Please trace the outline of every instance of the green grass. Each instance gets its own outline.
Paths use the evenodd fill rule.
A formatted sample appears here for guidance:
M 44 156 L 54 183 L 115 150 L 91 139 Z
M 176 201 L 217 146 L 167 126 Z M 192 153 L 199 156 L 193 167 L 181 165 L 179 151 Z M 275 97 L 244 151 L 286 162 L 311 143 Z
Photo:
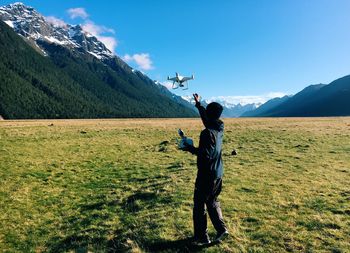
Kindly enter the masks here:
M 324 118 L 292 119 L 225 119 L 224 156 L 225 170 L 223 191 L 220 196 L 224 217 L 232 236 L 221 244 L 202 249 L 191 247 L 186 239 L 192 235 L 192 198 L 196 169 L 196 157 L 181 151 L 176 149 L 177 127 L 181 128 L 198 143 L 198 137 L 202 127 L 199 119 L 141 120 L 65 120 L 29 121 L 0 121 L 0 252 L 187 252 L 192 251 L 215 252 L 350 252 L 350 118 Z M 216 235 L 214 229 L 209 222 L 210 236 Z M 238 152 L 237 156 L 230 155 L 234 148 Z

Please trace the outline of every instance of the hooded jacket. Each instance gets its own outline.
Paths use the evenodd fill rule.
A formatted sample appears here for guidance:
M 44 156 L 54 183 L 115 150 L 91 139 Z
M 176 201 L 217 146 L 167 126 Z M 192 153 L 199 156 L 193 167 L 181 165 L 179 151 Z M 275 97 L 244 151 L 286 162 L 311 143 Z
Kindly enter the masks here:
M 202 180 L 213 180 L 223 177 L 222 145 L 224 127 L 224 123 L 219 119 L 209 118 L 205 109 L 200 103 L 195 104 L 198 109 L 205 128 L 200 135 L 199 148 L 192 147 L 188 148 L 190 152 L 197 155 L 197 164 L 198 170 L 197 175 L 197 179 Z

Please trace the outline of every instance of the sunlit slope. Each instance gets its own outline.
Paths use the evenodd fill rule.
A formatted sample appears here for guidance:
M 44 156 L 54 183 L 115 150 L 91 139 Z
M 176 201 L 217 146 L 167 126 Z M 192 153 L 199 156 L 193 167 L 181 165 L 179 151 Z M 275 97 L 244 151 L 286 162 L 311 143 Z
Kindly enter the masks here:
M 311 85 L 305 88 L 293 96 L 273 99 L 269 101 L 260 107 L 243 115 L 243 116 L 268 117 L 313 117 L 336 116 L 350 116 L 350 75 L 337 79 L 327 85 L 323 84 Z

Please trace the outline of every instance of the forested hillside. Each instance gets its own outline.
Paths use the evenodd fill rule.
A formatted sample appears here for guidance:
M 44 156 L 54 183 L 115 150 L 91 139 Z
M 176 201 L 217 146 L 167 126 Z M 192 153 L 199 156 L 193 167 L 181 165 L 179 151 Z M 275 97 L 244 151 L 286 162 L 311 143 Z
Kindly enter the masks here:
M 41 45 L 49 53 L 48 57 L 41 54 L 27 43 L 8 26 L 0 20 L 0 114 L 6 119 L 35 118 L 100 118 L 123 117 L 191 117 L 196 116 L 195 111 L 177 103 L 168 96 L 164 95 L 155 83 L 146 83 L 135 74 L 120 67 L 113 68 L 84 52 L 74 52 L 58 45 L 48 43 L 43 41 Z

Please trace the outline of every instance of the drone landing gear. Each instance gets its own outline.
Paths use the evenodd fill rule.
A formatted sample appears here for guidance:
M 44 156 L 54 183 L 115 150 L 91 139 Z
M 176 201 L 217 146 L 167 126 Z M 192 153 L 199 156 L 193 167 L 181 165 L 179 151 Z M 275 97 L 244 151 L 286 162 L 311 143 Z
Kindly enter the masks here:
M 172 86 L 172 89 L 176 89 L 180 87 L 176 85 L 175 86 L 175 81 Z
M 186 88 L 184 84 L 183 88 L 184 86 L 183 90 L 188 90 L 188 82 L 186 80 L 185 84 L 186 82 Z
M 174 82 L 172 86 L 172 89 L 178 89 L 179 87 L 184 88 L 181 90 L 188 90 L 188 85 L 187 80 L 184 85 L 183 83 L 177 84 Z

